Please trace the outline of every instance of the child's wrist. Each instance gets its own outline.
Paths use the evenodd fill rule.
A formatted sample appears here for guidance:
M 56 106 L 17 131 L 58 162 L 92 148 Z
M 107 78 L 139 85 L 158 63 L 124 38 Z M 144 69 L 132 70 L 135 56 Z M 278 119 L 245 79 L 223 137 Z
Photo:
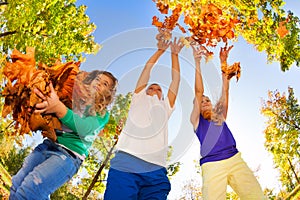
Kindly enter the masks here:
M 228 65 L 227 66 L 227 62 L 221 62 L 221 70 L 223 74 L 225 73 Z

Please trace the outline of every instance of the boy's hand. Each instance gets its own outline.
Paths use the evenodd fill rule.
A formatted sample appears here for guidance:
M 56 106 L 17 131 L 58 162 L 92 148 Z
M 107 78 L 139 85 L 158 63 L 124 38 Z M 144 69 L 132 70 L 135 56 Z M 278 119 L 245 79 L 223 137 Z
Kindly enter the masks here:
M 172 54 L 179 54 L 179 53 L 184 46 L 184 42 L 183 44 L 179 39 L 178 42 L 176 40 L 178 39 L 175 37 L 173 42 L 171 44 L 171 50 Z

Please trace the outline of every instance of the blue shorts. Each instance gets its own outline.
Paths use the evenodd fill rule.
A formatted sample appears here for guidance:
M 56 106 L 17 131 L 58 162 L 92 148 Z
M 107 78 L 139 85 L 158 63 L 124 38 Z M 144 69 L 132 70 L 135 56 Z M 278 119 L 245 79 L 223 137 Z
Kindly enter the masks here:
M 130 172 L 126 170 L 120 170 L 120 168 L 114 168 L 114 163 L 110 169 L 108 175 L 105 194 L 104 195 L 104 200 L 145 200 L 149 199 L 154 200 L 166 200 L 169 193 L 171 189 L 171 185 L 167 176 L 167 172 L 166 168 L 162 167 L 155 167 L 155 170 L 147 170 L 147 172 L 142 173 L 138 173 Z M 141 160 L 140 161 L 143 167 L 145 161 Z M 127 162 L 122 163 L 127 165 Z M 125 159 L 124 155 L 121 156 Z M 135 158 L 135 163 L 137 161 Z M 120 164 L 118 162 L 118 167 Z M 138 168 L 140 168 L 140 164 Z

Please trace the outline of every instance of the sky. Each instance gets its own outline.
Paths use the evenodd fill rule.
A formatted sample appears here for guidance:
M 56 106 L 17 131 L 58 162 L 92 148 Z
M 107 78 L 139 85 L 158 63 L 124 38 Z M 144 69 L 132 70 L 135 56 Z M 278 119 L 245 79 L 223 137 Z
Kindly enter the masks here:
M 279 183 L 277 179 L 278 173 L 273 167 L 271 155 L 264 148 L 264 132 L 266 119 L 261 115 L 260 111 L 262 99 L 266 99 L 268 90 L 286 92 L 289 86 L 293 87 L 296 96 L 300 97 L 300 86 L 299 82 L 300 70 L 294 64 L 289 71 L 282 72 L 278 61 L 268 65 L 265 53 L 256 51 L 252 46 L 239 37 L 237 42 L 233 43 L 234 47 L 231 51 L 228 59 L 229 63 L 240 61 L 242 72 L 240 81 L 231 80 L 227 123 L 237 141 L 237 147 L 250 168 L 254 170 L 259 169 L 255 174 L 263 188 L 279 188 Z M 118 93 L 125 94 L 134 90 L 135 84 L 144 65 L 149 58 L 156 50 L 156 43 L 155 36 L 158 30 L 151 25 L 153 16 L 159 14 L 154 2 L 150 0 L 132 0 L 120 1 L 103 0 L 99 1 L 87 0 L 80 0 L 75 4 L 87 6 L 87 14 L 92 22 L 96 24 L 97 28 L 94 34 L 96 42 L 102 44 L 102 49 L 95 55 L 89 55 L 81 66 L 81 69 L 89 71 L 95 69 L 101 69 L 111 71 L 119 80 Z M 175 148 L 170 162 L 182 162 L 181 170 L 171 179 L 172 189 L 169 195 L 168 199 L 176 199 L 184 183 L 193 178 L 201 183 L 201 175 L 196 173 L 196 166 L 200 157 L 200 146 L 189 121 L 189 117 L 192 107 L 194 80 L 194 66 L 191 48 L 183 48 L 180 54 L 181 76 L 181 83 L 175 109 L 169 124 L 169 144 Z M 217 100 L 220 89 L 219 61 L 215 58 L 207 64 L 203 63 L 203 74 L 206 94 L 212 97 L 213 101 Z M 150 82 L 161 82 L 165 95 L 170 79 L 170 53 L 166 52 L 158 62 L 152 72 Z M 295 15 L 300 16 L 300 1 L 288 0 L 284 8 L 294 11 Z M 181 33 L 175 30 L 173 36 L 181 37 Z M 220 51 L 218 46 L 213 52 Z

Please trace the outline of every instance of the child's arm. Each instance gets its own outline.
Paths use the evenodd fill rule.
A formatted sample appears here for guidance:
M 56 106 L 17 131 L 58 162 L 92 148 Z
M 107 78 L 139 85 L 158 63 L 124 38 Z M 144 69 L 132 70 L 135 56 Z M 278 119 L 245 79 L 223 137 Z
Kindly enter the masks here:
M 229 90 L 229 84 L 230 80 L 225 73 L 222 73 L 222 91 L 221 95 L 220 102 L 222 105 L 222 111 L 224 119 L 226 119 L 227 115 L 228 108 Z M 222 67 L 224 65 L 227 66 L 227 61 L 228 55 L 230 51 L 233 47 L 233 45 L 227 48 L 227 44 L 226 42 L 226 46 L 222 48 L 221 46 L 220 55 L 220 61 Z
M 172 70 L 171 75 L 172 73 L 172 80 L 169 87 L 168 93 L 168 97 L 171 108 L 172 107 L 174 106 L 176 98 L 178 91 L 180 80 L 180 66 L 178 56 L 179 52 L 180 52 L 184 45 L 181 41 L 176 42 L 176 36 L 174 40 L 171 44 L 171 54 L 172 66 Z
M 169 46 L 171 42 L 170 41 L 162 40 L 163 39 L 159 40 L 157 45 L 158 49 L 157 50 L 150 58 L 147 62 L 137 82 L 135 90 L 135 93 L 138 93 L 147 86 L 148 82 L 150 78 L 150 74 L 153 67 L 159 58 L 165 51 Z
M 193 51 L 193 53 L 195 61 L 195 97 L 193 101 L 193 109 L 191 113 L 190 120 L 193 125 L 195 131 L 196 129 L 199 121 L 201 104 L 203 96 L 204 90 L 202 77 L 200 64 L 202 56 L 205 55 L 204 50 L 200 48 L 197 48 L 197 49 L 193 46 L 192 45 Z

